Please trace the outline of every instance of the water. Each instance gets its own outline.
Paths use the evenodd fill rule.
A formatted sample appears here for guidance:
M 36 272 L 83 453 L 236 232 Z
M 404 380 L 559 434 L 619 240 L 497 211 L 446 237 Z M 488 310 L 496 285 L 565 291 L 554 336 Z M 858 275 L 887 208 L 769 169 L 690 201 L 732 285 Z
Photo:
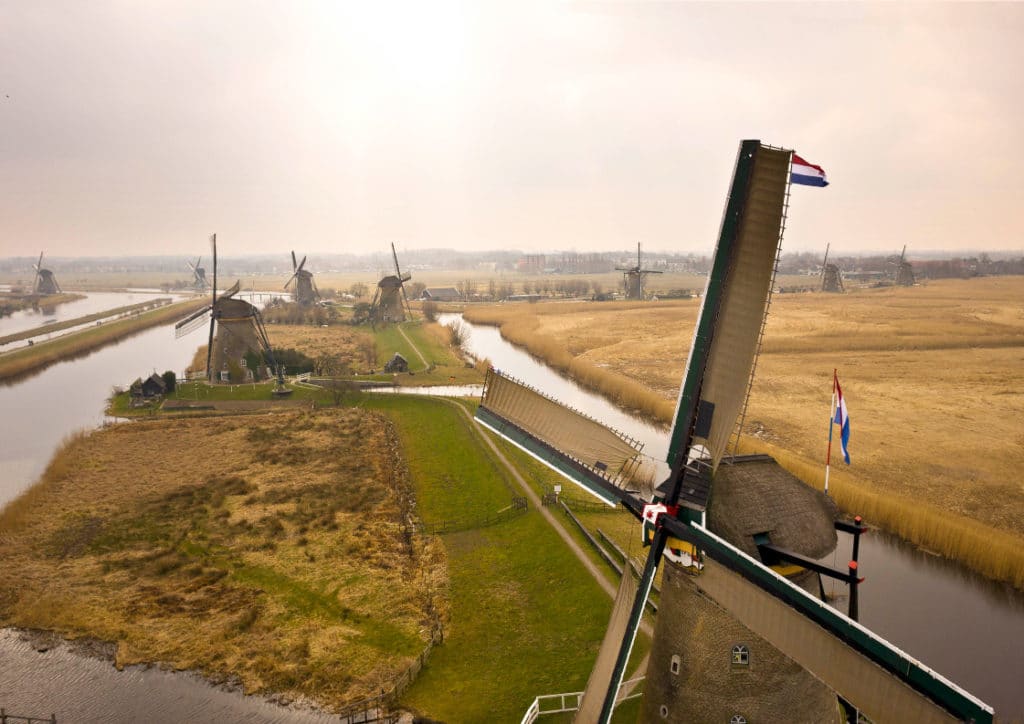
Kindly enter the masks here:
M 338 720 L 323 713 L 286 708 L 257 697 L 246 697 L 235 691 L 217 688 L 193 673 L 165 671 L 155 667 L 128 667 L 120 672 L 107 661 L 74 651 L 72 646 L 61 644 L 41 654 L 16 631 L 0 630 L 0 652 L 3 656 L 0 671 L 0 701 L 9 714 L 40 717 L 55 714 L 58 722 L 109 724 L 120 722 L 216 722 L 223 724 L 256 722 L 263 723 L 320 723 Z
M 0 317 L 0 337 L 28 330 L 55 322 L 61 322 L 93 314 L 120 307 L 144 302 L 159 298 L 181 298 L 181 296 L 146 290 L 134 290 L 130 292 L 109 292 L 89 293 L 85 298 L 52 307 L 21 310 L 5 317 Z M 5 350 L 13 347 L 7 346 Z
M 129 339 L 96 351 L 76 360 L 59 363 L 13 385 L 0 386 L 0 438 L 3 442 L 0 452 L 0 505 L 10 500 L 32 484 L 39 477 L 55 450 L 66 436 L 75 431 L 93 428 L 103 423 L 106 401 L 115 386 L 127 387 L 134 379 L 170 369 L 180 374 L 191 360 L 197 346 L 206 340 L 195 337 L 176 340 L 171 326 L 160 326 L 145 331 Z
M 1024 671 L 1024 593 L 994 583 L 951 562 L 923 552 L 892 537 L 874 532 L 862 537 L 859 558 L 860 572 L 866 579 L 859 592 L 859 621 L 992 706 L 1003 721 L 1024 715 L 1024 691 L 1020 685 Z M 579 387 L 501 338 L 498 328 L 462 322 L 470 332 L 463 348 L 477 358 L 487 358 L 497 368 L 569 406 L 645 442 L 644 452 L 661 461 L 667 454 L 668 432 L 628 415 L 598 395 Z M 852 547 L 849 538 L 842 533 L 833 566 L 845 568 Z M 461 319 L 460 315 L 438 315 L 442 325 Z M 837 604 L 845 611 L 845 587 L 839 587 Z

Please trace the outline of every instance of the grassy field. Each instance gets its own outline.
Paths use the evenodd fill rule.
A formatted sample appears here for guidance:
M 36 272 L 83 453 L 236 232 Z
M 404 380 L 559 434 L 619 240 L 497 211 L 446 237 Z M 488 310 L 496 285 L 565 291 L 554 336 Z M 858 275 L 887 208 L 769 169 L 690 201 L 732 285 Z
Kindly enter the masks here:
M 860 290 L 841 295 L 784 294 L 774 297 L 746 420 L 746 449 L 770 451 L 810 485 L 822 487 L 832 369 L 837 366 L 852 420 L 851 467 L 833 464 L 833 494 L 843 507 L 917 544 L 963 562 L 993 578 L 1024 587 L 1024 493 L 1018 473 L 1024 460 L 1024 395 L 1018 385 L 1024 362 L 1024 277 L 996 277 L 971 280 L 945 280 L 918 287 Z M 670 420 L 698 310 L 698 300 L 638 305 L 629 303 L 508 306 L 470 309 L 469 320 L 502 324 L 503 335 L 609 397 L 662 421 Z
M 444 554 L 438 544 L 413 533 L 414 501 L 394 430 L 381 416 L 363 409 L 193 420 L 145 422 L 115 426 L 71 441 L 53 460 L 40 483 L 4 509 L 0 519 L 0 555 L 13 585 L 0 592 L 0 623 L 118 642 L 117 664 L 158 661 L 220 677 L 237 676 L 248 691 L 275 691 L 308 696 L 328 705 L 380 692 L 423 650 L 436 619 L 445 617 Z
M 402 702 L 427 716 L 449 722 L 493 722 L 518 721 L 535 696 L 583 689 L 611 610 L 611 601 L 535 510 L 503 524 L 442 535 L 449 570 L 451 615 L 444 645 L 437 647 L 421 675 Z M 422 518 L 427 521 L 458 513 L 470 518 L 506 507 L 514 489 L 480 442 L 470 443 L 477 433 L 452 404 L 437 400 L 378 397 L 364 403 L 389 415 L 399 428 Z
M 169 305 L 128 318 L 115 321 L 67 335 L 29 347 L 22 348 L 0 355 L 0 382 L 18 379 L 35 373 L 57 362 L 75 358 L 131 336 L 152 327 L 174 320 L 203 305 L 202 300 L 190 300 Z

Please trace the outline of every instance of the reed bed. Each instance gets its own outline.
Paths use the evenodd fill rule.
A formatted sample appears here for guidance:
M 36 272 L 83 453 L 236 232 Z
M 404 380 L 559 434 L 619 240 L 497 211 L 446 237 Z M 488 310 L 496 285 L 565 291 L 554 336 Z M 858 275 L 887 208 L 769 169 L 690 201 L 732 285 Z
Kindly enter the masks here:
M 417 657 L 447 614 L 445 558 L 441 545 L 415 534 L 414 499 L 395 430 L 380 414 L 359 409 L 131 423 L 71 437 L 57 453 L 39 483 L 0 512 L 0 555 L 11 584 L 0 593 L 0 625 L 37 628 L 117 642 L 117 665 L 161 661 L 178 669 L 195 669 L 219 679 L 236 675 L 247 691 L 306 696 L 329 706 L 380 693 Z
M 0 355 L 0 383 L 12 383 L 59 362 L 83 356 L 103 347 L 120 341 L 152 327 L 171 322 L 204 305 L 206 300 L 189 300 L 170 305 L 126 319 L 73 333 L 48 341 Z
M 1024 350 L 1024 277 L 1002 277 L 972 280 L 950 280 L 913 288 L 862 290 L 841 295 L 797 294 L 775 296 L 746 419 L 745 438 L 773 446 L 773 453 L 806 483 L 821 487 L 833 366 L 838 367 L 853 422 L 853 467 L 832 472 L 838 481 L 833 493 L 840 505 L 909 541 L 960 562 L 992 578 L 1024 587 L 1024 489 L 1017 478 L 1024 459 L 1024 395 L 1018 385 Z M 663 424 L 671 420 L 697 311 L 697 303 L 685 300 L 625 307 L 617 304 L 503 306 L 471 311 L 467 319 L 501 326 L 503 336 L 567 375 L 622 405 Z

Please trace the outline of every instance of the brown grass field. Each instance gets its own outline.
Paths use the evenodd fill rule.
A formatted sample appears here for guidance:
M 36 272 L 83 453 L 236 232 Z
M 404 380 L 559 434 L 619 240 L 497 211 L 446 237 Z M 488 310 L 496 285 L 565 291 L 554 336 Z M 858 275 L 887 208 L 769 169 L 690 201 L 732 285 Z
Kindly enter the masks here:
M 1024 277 L 993 277 L 970 280 L 943 280 L 916 287 L 856 290 L 842 295 L 780 294 L 773 299 L 744 429 L 743 449 L 768 451 L 809 484 L 822 488 L 833 368 L 837 368 L 851 416 L 851 466 L 846 467 L 834 448 L 831 491 L 842 507 L 921 546 L 963 562 L 993 578 L 1024 587 L 1024 484 L 1018 475 L 1024 463 L 1024 392 L 1019 385 L 1024 365 Z M 698 309 L 698 300 L 674 302 L 509 305 L 468 310 L 467 320 L 501 325 L 504 336 L 624 405 L 666 422 L 671 418 Z
M 442 547 L 413 533 L 413 492 L 401 459 L 396 433 L 383 416 L 359 408 L 317 412 L 291 412 L 234 418 L 167 420 L 119 425 L 72 439 L 56 455 L 40 483 L 0 512 L 0 554 L 8 583 L 0 593 L 0 625 L 36 628 L 116 642 L 118 665 L 157 660 L 178 669 L 197 669 L 217 679 L 237 674 L 247 692 L 282 692 L 291 696 L 312 696 L 328 706 L 382 691 L 421 653 L 436 623 L 445 617 L 445 562 Z

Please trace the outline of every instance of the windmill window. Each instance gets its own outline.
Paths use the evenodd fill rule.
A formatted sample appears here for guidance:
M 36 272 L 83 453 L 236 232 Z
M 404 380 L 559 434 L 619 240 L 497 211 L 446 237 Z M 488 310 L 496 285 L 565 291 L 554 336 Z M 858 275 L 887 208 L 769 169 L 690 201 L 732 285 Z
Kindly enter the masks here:
M 730 720 L 730 724 L 747 724 L 747 721 L 745 717 L 739 714 L 737 714 L 732 716 Z
M 681 660 L 679 655 L 673 655 L 671 659 L 670 668 L 672 674 L 678 675 L 680 670 Z
M 743 644 L 738 644 L 733 646 L 731 652 L 731 664 L 733 668 L 740 668 L 749 666 L 749 661 L 750 655 L 749 648 Z

